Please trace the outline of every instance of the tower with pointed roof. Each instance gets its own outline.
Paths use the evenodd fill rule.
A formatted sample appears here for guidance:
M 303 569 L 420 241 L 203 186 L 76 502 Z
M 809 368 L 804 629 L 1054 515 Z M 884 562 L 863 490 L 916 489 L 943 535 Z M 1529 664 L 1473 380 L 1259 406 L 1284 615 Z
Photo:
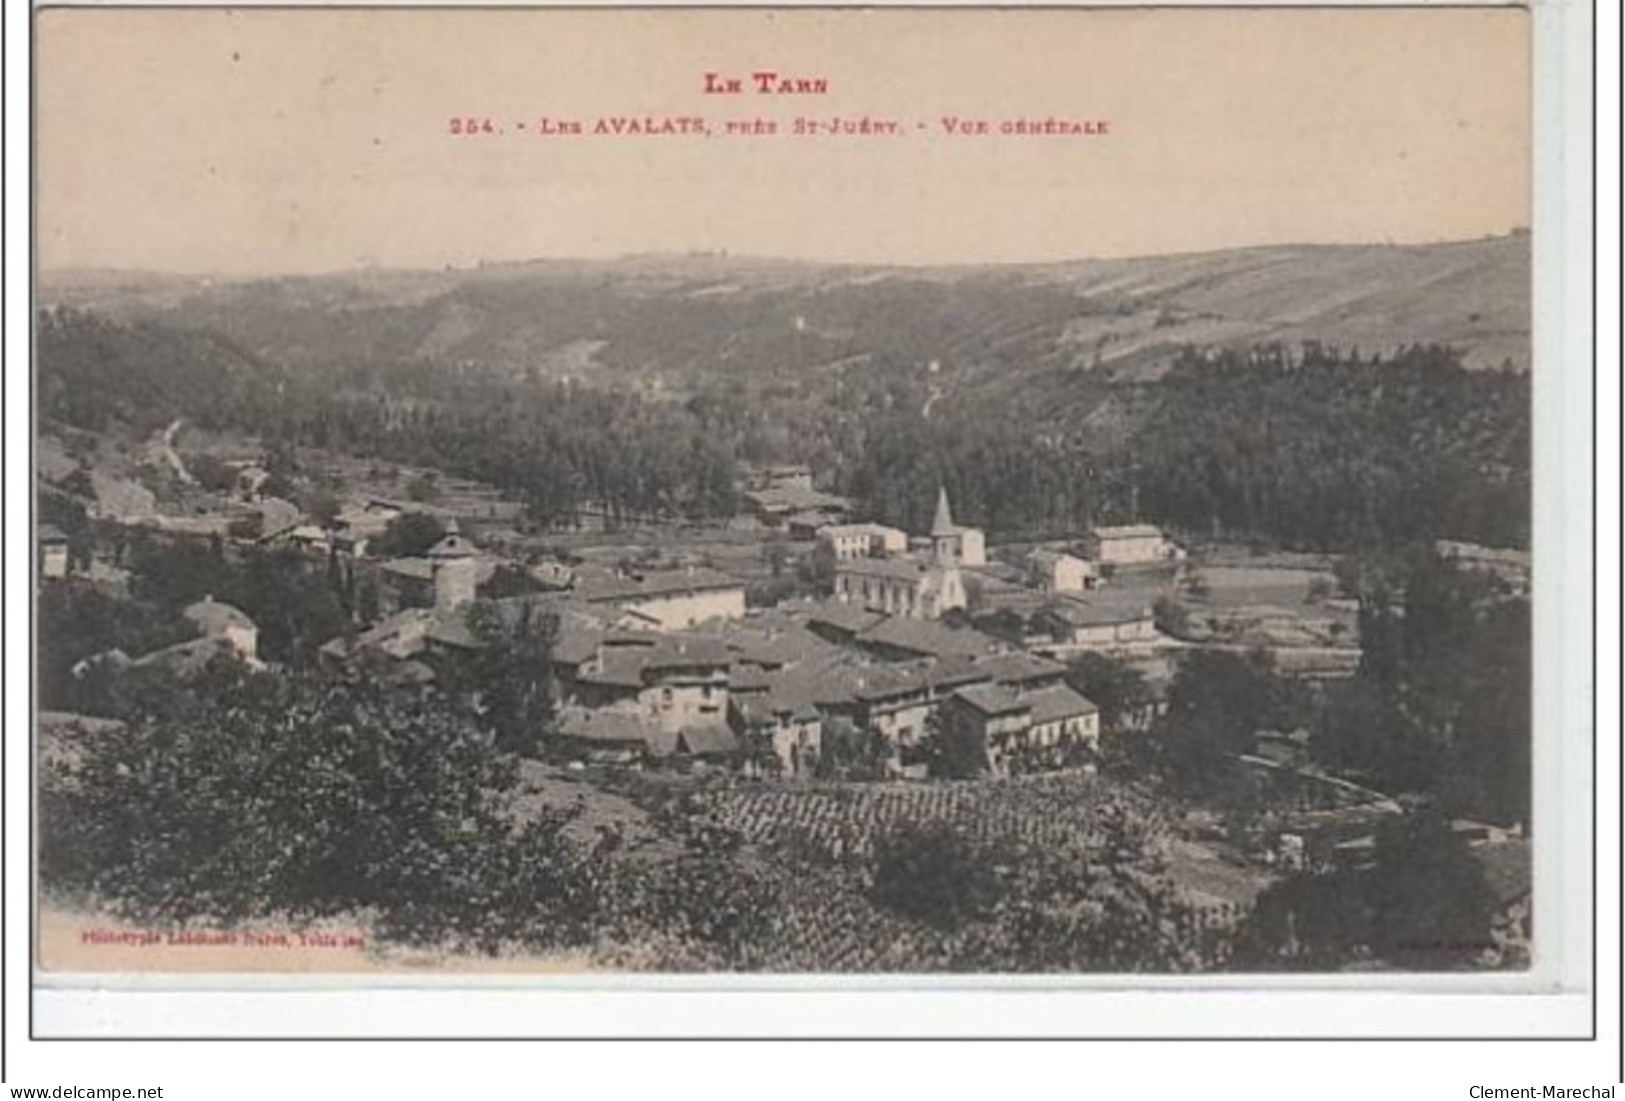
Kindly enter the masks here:
M 478 580 L 478 549 L 454 528 L 425 553 L 432 571 L 436 611 L 447 613 L 473 602 L 477 594 Z
M 957 562 L 959 555 L 959 530 L 953 521 L 948 497 L 945 486 L 940 485 L 933 522 L 929 534 L 932 541 L 933 560 L 939 564 L 947 564 Z

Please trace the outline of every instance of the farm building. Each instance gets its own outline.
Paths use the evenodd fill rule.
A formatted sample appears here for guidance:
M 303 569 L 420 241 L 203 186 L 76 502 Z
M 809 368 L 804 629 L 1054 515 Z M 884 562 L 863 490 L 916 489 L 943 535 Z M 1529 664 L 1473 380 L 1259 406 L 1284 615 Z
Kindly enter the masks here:
M 1026 560 L 1030 585 L 1042 591 L 1061 593 L 1079 593 L 1094 585 L 1097 579 L 1097 574 L 1093 563 L 1061 551 L 1045 549 L 1031 551 Z
M 813 486 L 813 473 L 811 467 L 805 464 L 779 464 L 751 468 L 746 471 L 745 482 L 747 490 L 757 490 L 779 488 L 798 490 L 811 490 Z
M 1095 527 L 1084 540 L 1087 557 L 1101 565 L 1140 565 L 1176 560 L 1183 557 L 1182 550 L 1166 538 L 1158 527 L 1148 524 Z
M 798 485 L 776 485 L 758 489 L 747 490 L 742 497 L 750 513 L 766 526 L 778 528 L 786 527 L 791 516 L 797 516 L 799 524 L 816 528 L 844 522 L 852 513 L 852 502 L 847 498 Z
M 1139 601 L 1107 601 L 1068 599 L 1064 598 L 1053 601 L 1040 612 L 1038 618 L 1057 644 L 1064 646 L 1105 649 L 1136 643 L 1154 641 L 1158 636 L 1151 607 Z
M 580 578 L 574 593 L 585 603 L 616 607 L 631 620 L 656 630 L 682 630 L 705 622 L 738 619 L 745 615 L 745 583 L 737 578 L 717 570 L 701 567 L 689 567 L 679 570 L 663 570 L 631 575 L 619 574 Z

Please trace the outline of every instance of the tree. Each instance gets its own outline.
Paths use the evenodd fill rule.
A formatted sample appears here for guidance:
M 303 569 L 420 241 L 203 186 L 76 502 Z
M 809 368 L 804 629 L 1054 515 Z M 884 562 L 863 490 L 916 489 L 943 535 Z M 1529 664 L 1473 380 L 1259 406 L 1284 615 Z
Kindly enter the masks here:
M 1066 676 L 1067 683 L 1097 706 L 1102 730 L 1113 733 L 1119 732 L 1131 716 L 1137 717 L 1152 698 L 1143 674 L 1127 664 L 1096 652 L 1084 652 L 1069 660 Z
M 102 711 L 87 688 L 72 671 L 79 661 L 116 648 L 132 659 L 195 636 L 196 630 L 171 608 L 111 597 L 79 579 L 68 579 L 42 589 L 38 604 L 38 685 L 42 707 L 49 709 Z
M 408 499 L 422 503 L 431 503 L 437 501 L 440 497 L 440 489 L 437 476 L 433 471 L 426 471 L 414 477 L 407 483 L 406 492 Z
M 1209 968 L 1223 948 L 1218 934 L 1209 930 L 1169 876 L 1160 851 L 1160 830 L 1121 804 L 1111 803 L 1101 809 L 1099 835 L 1090 838 L 1070 837 L 1057 845 L 1008 851 L 999 857 L 998 866 L 1004 868 L 1003 893 L 987 926 L 972 930 L 966 955 L 981 969 L 1026 971 L 1185 972 Z
M 371 543 L 370 552 L 379 558 L 413 557 L 422 555 L 445 536 L 445 528 L 437 518 L 425 512 L 408 511 L 390 520 L 384 531 Z
M 499 749 L 535 757 L 551 729 L 554 705 L 551 654 L 557 628 L 556 618 L 546 613 L 533 601 L 522 599 L 504 611 L 503 607 L 487 601 L 476 602 L 467 612 L 469 629 L 484 645 L 467 674 L 466 684 L 479 694 L 482 719 L 493 734 Z
M 768 567 L 770 576 L 775 579 L 779 578 L 789 560 L 789 549 L 785 536 L 778 532 L 771 532 L 763 541 L 760 553 L 763 563 Z
M 1255 736 L 1260 730 L 1289 728 L 1295 724 L 1288 705 L 1289 690 L 1274 672 L 1272 660 L 1264 652 L 1243 656 L 1221 651 L 1194 650 L 1182 654 L 1169 693 L 1167 710 L 1153 726 L 1148 739 L 1155 751 L 1155 764 L 1175 783 L 1194 792 L 1207 787 L 1229 768 L 1234 755 L 1252 752 Z
M 1531 735 L 1529 602 L 1504 592 L 1492 577 L 1456 568 L 1425 547 L 1375 564 L 1352 563 L 1341 570 L 1361 595 L 1361 662 L 1357 677 L 1331 690 L 1312 744 L 1316 758 L 1328 767 L 1361 772 L 1388 791 L 1420 793 L 1438 798 L 1455 813 L 1488 818 L 1506 824 L 1528 821 Z
M 229 665 L 210 668 L 193 692 L 158 683 L 130 702 L 125 735 L 91 742 L 79 764 L 61 766 L 42 783 L 41 877 L 46 889 L 74 893 L 135 920 L 306 921 L 340 913 L 373 912 L 386 936 L 492 950 L 507 942 L 545 943 L 574 935 L 589 913 L 581 858 L 563 834 L 569 813 L 540 814 L 515 831 L 510 806 L 518 785 L 513 760 L 453 712 L 424 698 L 400 699 L 374 686 L 250 672 Z
M 325 569 L 315 569 L 295 547 L 283 547 L 252 552 L 231 573 L 218 596 L 238 606 L 258 626 L 260 651 L 267 660 L 297 664 L 312 661 L 317 647 L 344 632 L 352 620 L 344 605 L 342 586 L 329 578 Z
M 300 506 L 317 524 L 325 529 L 331 529 L 334 525 L 341 509 L 341 504 L 335 493 L 328 489 L 317 487 L 304 492 L 299 495 Z
M 497 566 L 488 580 L 479 586 L 479 595 L 486 600 L 500 600 L 523 596 L 541 591 L 542 587 L 522 565 L 505 562 Z
M 1415 969 L 1450 969 L 1468 965 L 1493 946 L 1491 931 L 1495 900 L 1484 879 L 1483 870 L 1443 815 L 1427 812 L 1391 818 L 1378 829 L 1374 869 L 1366 887 L 1373 914 L 1372 944 L 1375 952 L 1399 966 Z
M 1476 965 L 1495 946 L 1491 933 L 1496 905 L 1479 864 L 1443 815 L 1426 811 L 1391 818 L 1378 827 L 1373 864 L 1369 868 L 1337 867 L 1297 873 L 1265 890 L 1237 937 L 1234 965 L 1248 969 L 1336 970 L 1358 961 L 1373 959 L 1411 970 L 1453 970 Z
M 229 492 L 237 485 L 238 471 L 211 452 L 196 452 L 184 456 L 185 467 L 201 488 L 215 492 Z
M 1185 636 L 1189 630 L 1190 613 L 1187 607 L 1181 602 L 1166 596 L 1158 596 L 1153 605 L 1153 615 L 1156 629 L 1163 634 L 1177 638 Z
M 1349 869 L 1296 872 L 1264 889 L 1234 937 L 1229 965 L 1232 969 L 1245 971 L 1274 970 L 1334 972 L 1371 957 L 1372 912 L 1360 875 Z
M 871 896 L 877 904 L 937 928 L 957 929 L 969 921 L 988 916 L 1001 891 L 991 855 L 944 822 L 904 823 L 875 840 Z

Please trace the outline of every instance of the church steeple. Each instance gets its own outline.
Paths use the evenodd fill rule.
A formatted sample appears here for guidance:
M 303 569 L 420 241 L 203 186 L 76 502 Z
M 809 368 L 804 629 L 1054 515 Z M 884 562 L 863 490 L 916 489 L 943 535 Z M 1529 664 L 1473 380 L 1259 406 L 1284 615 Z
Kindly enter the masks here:
M 940 486 L 933 523 L 929 533 L 932 540 L 933 558 L 939 565 L 955 561 L 959 556 L 959 530 L 953 521 L 945 486 Z
M 945 486 L 939 485 L 939 493 L 936 505 L 935 514 L 930 533 L 933 538 L 951 537 L 957 533 L 957 529 L 953 521 L 948 497 Z

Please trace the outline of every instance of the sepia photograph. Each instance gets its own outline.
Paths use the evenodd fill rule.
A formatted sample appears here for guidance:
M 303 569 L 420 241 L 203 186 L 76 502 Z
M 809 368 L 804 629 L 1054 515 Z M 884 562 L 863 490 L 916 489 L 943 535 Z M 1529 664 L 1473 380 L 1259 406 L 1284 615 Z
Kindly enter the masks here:
M 1526 8 L 896 9 L 66 8 L 36 14 L 33 489 L 35 940 L 37 982 L 74 974 L 1058 976 L 1526 976 L 1554 955 L 1536 913 L 1536 767 L 1561 732 L 1535 709 L 1533 382 L 1577 365 L 1537 359 L 1532 334 L 1532 15 Z

